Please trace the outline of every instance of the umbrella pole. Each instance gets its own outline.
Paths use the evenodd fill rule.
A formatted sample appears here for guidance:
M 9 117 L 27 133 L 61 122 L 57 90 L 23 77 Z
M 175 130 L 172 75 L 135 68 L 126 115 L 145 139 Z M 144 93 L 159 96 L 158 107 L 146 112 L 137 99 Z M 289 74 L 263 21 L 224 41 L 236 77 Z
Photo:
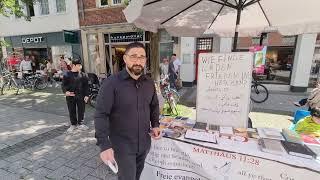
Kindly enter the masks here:
M 236 52 L 237 50 L 237 45 L 239 33 L 239 28 L 241 16 L 242 6 L 242 0 L 239 0 L 237 11 L 237 14 L 236 25 L 234 38 L 233 45 L 233 52 Z

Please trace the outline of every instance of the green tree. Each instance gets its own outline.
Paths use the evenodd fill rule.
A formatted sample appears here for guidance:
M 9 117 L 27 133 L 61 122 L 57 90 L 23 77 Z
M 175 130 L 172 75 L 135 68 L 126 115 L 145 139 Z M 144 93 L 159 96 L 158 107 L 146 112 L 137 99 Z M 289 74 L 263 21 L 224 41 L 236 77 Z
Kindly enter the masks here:
M 40 0 L 20 0 L 23 4 L 19 4 L 18 2 L 20 1 L 16 0 L 0 0 L 0 16 L 2 16 L 9 17 L 13 15 L 20 18 L 25 18 L 25 20 L 30 21 L 31 19 L 28 15 L 23 12 L 23 6 L 24 4 L 29 5 L 30 5 Z M 0 40 L 0 47 L 4 46 L 8 46 L 8 43 L 5 42 Z
M 22 3 L 24 3 L 22 4 L 17 3 L 20 1 L 16 0 L 0 0 L 0 15 L 7 17 L 14 15 L 17 17 L 23 17 L 27 20 L 29 21 L 31 20 L 29 16 L 25 14 L 24 14 L 23 10 L 23 4 L 25 4 L 28 5 L 30 5 L 34 3 L 39 0 L 20 0 Z

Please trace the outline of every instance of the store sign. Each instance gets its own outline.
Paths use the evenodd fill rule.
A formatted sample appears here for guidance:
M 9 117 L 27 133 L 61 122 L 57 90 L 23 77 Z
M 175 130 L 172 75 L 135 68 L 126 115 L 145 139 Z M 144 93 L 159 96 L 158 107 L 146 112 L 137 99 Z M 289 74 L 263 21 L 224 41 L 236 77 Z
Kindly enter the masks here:
M 22 38 L 22 43 L 25 44 L 36 43 L 40 43 L 44 42 L 44 38 L 40 36 L 38 37 L 34 37 Z
M 199 56 L 198 77 L 197 96 L 197 121 L 223 126 L 242 127 L 247 127 L 250 99 L 250 88 L 251 88 L 253 53 L 201 53 Z
M 296 38 L 296 36 L 284 36 L 286 37 L 282 37 L 282 45 L 285 46 L 295 46 Z
M 114 33 L 110 35 L 111 42 L 130 42 L 139 41 L 143 41 L 143 33 L 135 32 L 129 32 L 127 33 Z

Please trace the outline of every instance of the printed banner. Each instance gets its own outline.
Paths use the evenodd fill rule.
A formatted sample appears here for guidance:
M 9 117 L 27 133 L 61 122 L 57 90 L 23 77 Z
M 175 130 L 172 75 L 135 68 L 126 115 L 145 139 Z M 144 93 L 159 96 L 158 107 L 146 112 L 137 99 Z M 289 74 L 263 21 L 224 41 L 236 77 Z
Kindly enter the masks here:
M 274 161 L 236 153 L 220 150 L 214 150 L 178 141 L 171 139 L 163 138 L 160 140 L 152 142 L 152 147 L 149 154 L 146 159 L 145 168 L 142 174 L 141 180 L 313 180 L 320 179 L 320 172 L 297 167 Z

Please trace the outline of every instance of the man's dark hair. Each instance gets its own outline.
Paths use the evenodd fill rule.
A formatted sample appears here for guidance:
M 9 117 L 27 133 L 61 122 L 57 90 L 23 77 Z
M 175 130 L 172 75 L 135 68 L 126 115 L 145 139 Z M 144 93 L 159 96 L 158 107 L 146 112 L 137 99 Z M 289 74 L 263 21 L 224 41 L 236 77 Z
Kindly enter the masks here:
M 142 49 L 146 50 L 144 45 L 142 43 L 138 42 L 135 42 L 128 44 L 126 48 L 125 53 L 126 55 L 128 53 L 130 49 L 135 48 L 144 48 Z
M 73 59 L 75 60 L 72 60 L 72 64 L 75 65 L 81 64 L 81 61 L 77 59 Z
M 314 108 L 310 110 L 312 111 L 310 112 L 312 116 L 319 117 L 320 117 L 320 109 L 318 108 Z
M 172 53 L 172 56 L 176 56 L 175 52 L 173 55 Z

